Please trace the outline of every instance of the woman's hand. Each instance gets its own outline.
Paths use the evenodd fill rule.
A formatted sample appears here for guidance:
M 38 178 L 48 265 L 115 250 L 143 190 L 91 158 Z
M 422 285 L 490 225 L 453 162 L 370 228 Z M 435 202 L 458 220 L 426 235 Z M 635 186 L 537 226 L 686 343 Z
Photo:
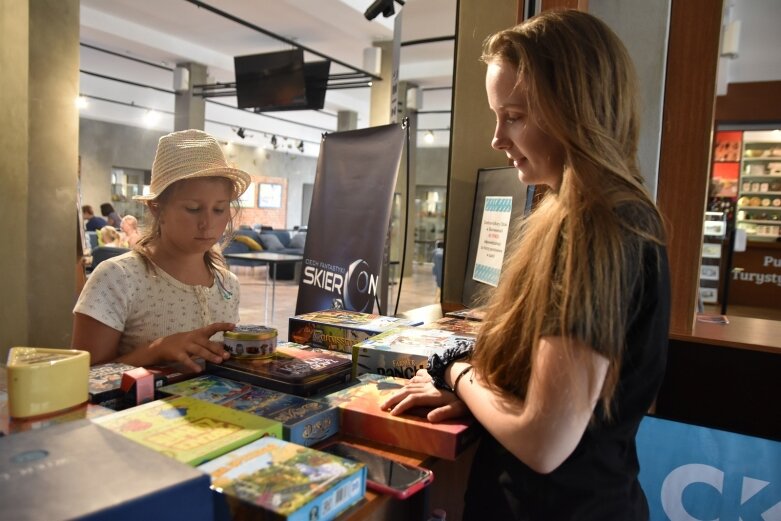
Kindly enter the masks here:
M 427 419 L 433 423 L 439 422 L 468 415 L 469 411 L 465 404 L 452 393 L 435 387 L 431 382 L 431 378 L 425 370 L 419 370 L 415 377 L 401 390 L 381 404 L 381 408 L 388 411 L 393 415 L 399 415 L 414 407 L 434 407 L 427 415 Z
M 209 340 L 216 333 L 222 331 L 231 331 L 236 325 L 231 323 L 219 322 L 189 332 L 179 333 L 157 339 L 150 343 L 148 348 L 154 359 L 153 363 L 170 362 L 179 362 L 198 373 L 202 368 L 191 358 L 199 357 L 214 363 L 220 363 L 229 357 L 229 353 L 224 348 L 222 343 Z

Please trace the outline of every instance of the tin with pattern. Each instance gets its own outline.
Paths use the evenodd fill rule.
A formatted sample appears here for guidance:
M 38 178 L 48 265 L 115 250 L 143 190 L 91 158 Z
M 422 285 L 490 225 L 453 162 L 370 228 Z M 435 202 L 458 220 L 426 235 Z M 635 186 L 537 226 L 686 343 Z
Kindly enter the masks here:
M 251 358 L 260 358 L 272 355 L 276 350 L 278 333 L 276 329 L 264 326 L 256 325 L 237 325 L 234 330 L 225 332 L 223 336 L 224 349 L 234 357 Z

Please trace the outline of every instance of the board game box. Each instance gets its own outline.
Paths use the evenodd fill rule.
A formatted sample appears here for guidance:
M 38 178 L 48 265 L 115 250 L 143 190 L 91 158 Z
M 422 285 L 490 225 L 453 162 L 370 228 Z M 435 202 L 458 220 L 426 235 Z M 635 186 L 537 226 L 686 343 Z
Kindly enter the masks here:
M 89 372 L 89 402 L 116 410 L 121 410 L 133 405 L 135 401 L 134 396 L 127 396 L 121 388 L 123 373 L 136 369 L 136 366 L 120 363 L 105 363 L 91 366 Z M 154 376 L 154 386 L 156 390 L 163 386 L 173 382 L 185 380 L 188 376 L 178 367 L 161 365 L 147 368 Z
M 425 417 L 426 410 L 419 409 L 400 416 L 393 416 L 387 411 L 381 409 L 379 405 L 408 382 L 404 379 L 370 374 L 365 374 L 359 377 L 357 384 L 326 396 L 325 400 L 341 409 L 341 433 L 346 434 L 437 457 L 453 460 L 476 438 L 479 431 L 479 424 L 471 417 L 431 424 Z
M 415 326 L 422 322 L 405 319 L 338 309 L 331 309 L 290 317 L 289 322 L 288 336 L 290 341 L 330 350 L 351 353 L 351 349 L 354 344 L 394 327 L 403 326 Z
M 294 521 L 331 520 L 364 497 L 366 488 L 366 470 L 363 464 L 273 438 L 263 438 L 198 467 L 211 476 L 212 486 L 216 494 L 215 509 L 216 519 L 276 519 Z
M 477 321 L 482 321 L 485 315 L 485 311 L 481 308 L 466 308 L 458 310 L 452 311 L 445 313 L 445 317 L 452 317 L 462 319 L 472 320 Z
M 0 434 L 6 435 L 50 427 L 63 423 L 84 419 L 90 419 L 111 414 L 116 411 L 109 408 L 88 403 L 69 410 L 40 417 L 29 419 L 19 419 L 11 418 L 8 410 L 7 395 L 6 391 L 0 391 Z
M 310 446 L 336 434 L 339 429 L 339 410 L 322 402 L 233 381 L 213 375 L 204 375 L 193 379 L 161 388 L 161 392 L 177 395 L 188 396 L 280 422 L 283 429 L 283 439 L 305 446 Z
M 282 437 L 282 425 L 278 422 L 186 396 L 177 396 L 151 402 L 92 420 L 100 425 L 179 461 L 192 465 L 200 464 L 265 435 Z
M 461 336 L 451 331 L 418 327 L 398 327 L 367 339 L 353 346 L 353 356 L 355 360 L 355 376 L 368 373 L 411 379 L 418 370 L 427 368 L 427 361 L 430 354 L 441 353 L 446 349 L 460 343 L 474 344 L 474 337 Z
M 477 337 L 478 334 L 482 326 L 482 322 L 475 320 L 467 320 L 460 318 L 446 316 L 435 321 L 419 327 L 426 329 L 436 329 L 453 332 L 458 335 L 472 337 Z
M 206 366 L 207 372 L 230 379 L 300 396 L 308 396 L 322 392 L 328 388 L 342 384 L 350 380 L 352 372 L 352 360 L 342 355 L 321 350 L 301 349 L 279 345 L 275 353 L 269 357 L 257 359 L 246 359 L 230 358 L 218 364 L 207 362 Z
M 1 517 L 5 520 L 33 521 L 63 519 L 115 520 L 152 519 L 210 521 L 215 516 L 209 477 L 198 470 L 166 457 L 86 420 L 80 420 L 54 426 L 47 429 L 20 433 L 0 438 L 0 474 L 3 484 L 0 490 Z

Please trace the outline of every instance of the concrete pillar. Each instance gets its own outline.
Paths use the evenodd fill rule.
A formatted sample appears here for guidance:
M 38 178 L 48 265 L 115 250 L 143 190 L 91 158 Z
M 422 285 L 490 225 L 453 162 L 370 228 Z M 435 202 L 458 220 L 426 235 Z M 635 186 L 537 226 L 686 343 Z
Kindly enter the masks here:
M 345 110 L 342 110 L 337 112 L 337 131 L 344 131 L 357 129 L 357 112 Z
M 516 24 L 517 0 L 493 0 L 490 9 L 486 9 L 484 0 L 460 0 L 458 11 L 453 99 L 453 122 L 450 155 L 451 168 L 448 189 L 447 216 L 442 302 L 461 303 L 464 275 L 466 270 L 469 235 L 472 219 L 477 170 L 481 168 L 507 166 L 505 154 L 491 149 L 490 142 L 494 130 L 495 118 L 487 103 L 485 89 L 485 65 L 480 62 L 483 41 L 488 35 Z
M 194 63 L 184 63 L 177 66 L 186 68 L 189 72 L 189 87 L 187 91 L 180 92 L 175 95 L 175 131 L 191 129 L 198 129 L 203 130 L 205 123 L 205 98 L 193 95 L 193 85 L 202 85 L 207 83 L 207 70 L 205 65 Z
M 384 125 L 390 123 L 392 89 L 393 87 L 393 41 L 385 41 L 381 42 L 377 42 L 373 45 L 381 49 L 380 75 L 383 81 L 373 81 L 370 90 L 370 127 Z
M 8 349 L 13 346 L 69 347 L 76 287 L 76 246 L 79 235 L 77 226 L 78 114 L 75 102 L 79 92 L 79 0 L 20 0 L 0 3 L 0 111 L 0 118 L 6 123 L 0 131 L 0 171 L 2 175 L 0 194 L 0 235 L 3 239 L 3 254 L 0 258 L 0 274 L 2 278 L 3 304 L 0 308 L 0 360 L 5 361 Z

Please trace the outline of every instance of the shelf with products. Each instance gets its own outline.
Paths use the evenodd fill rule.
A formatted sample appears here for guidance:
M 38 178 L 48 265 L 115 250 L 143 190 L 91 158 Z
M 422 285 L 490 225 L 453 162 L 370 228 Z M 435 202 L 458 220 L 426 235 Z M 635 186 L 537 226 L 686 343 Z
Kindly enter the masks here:
M 737 213 L 735 222 L 736 228 L 745 230 L 750 240 L 757 241 L 772 241 L 781 237 L 781 131 L 744 131 L 743 135 L 740 160 L 740 176 L 738 188 Z

